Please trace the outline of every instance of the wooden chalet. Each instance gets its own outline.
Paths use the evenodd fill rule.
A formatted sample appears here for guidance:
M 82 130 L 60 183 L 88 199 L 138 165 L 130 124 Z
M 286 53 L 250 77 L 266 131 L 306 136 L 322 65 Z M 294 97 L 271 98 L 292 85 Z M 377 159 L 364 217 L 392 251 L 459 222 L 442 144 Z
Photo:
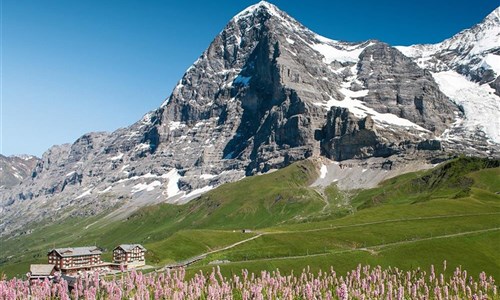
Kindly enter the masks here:
M 123 265 L 128 268 L 132 268 L 146 265 L 145 264 L 145 256 L 146 248 L 139 244 L 122 244 L 118 246 L 113 250 L 113 259 L 114 263 Z
M 95 246 L 91 247 L 57 248 L 48 252 L 48 263 L 60 269 L 63 274 L 73 274 L 82 271 L 98 271 L 108 267 L 108 264 L 104 263 L 101 258 L 102 250 L 99 248 Z
M 55 265 L 51 264 L 31 264 L 30 266 L 30 270 L 28 274 L 28 277 L 31 282 L 34 281 L 38 280 L 43 281 L 46 279 L 51 280 L 55 279 L 54 278 L 57 274 L 57 269 Z

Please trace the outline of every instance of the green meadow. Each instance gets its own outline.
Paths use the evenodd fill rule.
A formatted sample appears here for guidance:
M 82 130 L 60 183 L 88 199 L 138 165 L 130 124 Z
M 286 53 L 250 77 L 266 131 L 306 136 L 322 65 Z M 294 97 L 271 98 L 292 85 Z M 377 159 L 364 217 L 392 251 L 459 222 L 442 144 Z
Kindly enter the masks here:
M 309 186 L 319 174 L 314 161 L 306 160 L 269 174 L 250 177 L 234 183 L 224 185 L 187 204 L 179 206 L 164 204 L 146 207 L 122 221 L 110 221 L 102 215 L 33 226 L 31 233 L 4 238 L 0 255 L 0 271 L 9 276 L 21 276 L 27 272 L 31 263 L 45 263 L 47 251 L 53 247 L 97 245 L 105 249 L 104 259 L 111 260 L 111 250 L 119 243 L 141 243 L 148 249 L 147 263 L 157 268 L 203 254 L 210 253 L 203 259 L 188 267 L 188 274 L 211 270 L 217 262 L 225 275 L 240 273 L 243 268 L 255 272 L 278 269 L 282 272 L 299 272 L 305 268 L 328 270 L 332 267 L 338 272 L 346 272 L 361 264 L 391 266 L 406 269 L 420 267 L 427 270 L 432 263 L 440 268 L 446 259 L 449 271 L 456 266 L 462 266 L 474 276 L 484 271 L 498 279 L 500 275 L 500 161 L 475 158 L 458 158 L 427 171 L 406 174 L 387 180 L 374 189 L 347 192 L 340 191 L 333 185 L 321 192 Z M 251 233 L 242 233 L 242 229 L 251 229 Z M 348 197 L 348 204 L 338 199 Z

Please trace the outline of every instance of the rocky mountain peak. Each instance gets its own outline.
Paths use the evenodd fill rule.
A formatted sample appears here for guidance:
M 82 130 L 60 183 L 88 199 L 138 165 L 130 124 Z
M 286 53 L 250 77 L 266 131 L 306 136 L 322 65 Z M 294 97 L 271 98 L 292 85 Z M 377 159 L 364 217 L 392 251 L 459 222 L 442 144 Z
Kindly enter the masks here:
M 464 30 L 458 33 L 452 37 L 436 44 L 415 45 L 407 47 L 396 47 L 406 55 L 410 57 L 419 59 L 419 63 L 422 67 L 432 69 L 436 71 L 444 71 L 450 69 L 457 69 L 462 65 L 473 64 L 476 69 L 481 67 L 493 69 L 498 75 L 500 72 L 500 62 L 498 58 L 490 55 L 498 54 L 500 50 L 500 7 L 498 7 L 475 26 Z
M 459 108 L 444 92 L 449 85 L 441 85 L 431 71 L 423 66 L 418 58 L 406 54 L 422 47 L 398 49 L 374 40 L 357 43 L 332 40 L 316 34 L 271 4 L 263 1 L 249 7 L 233 17 L 202 54 L 185 73 L 163 104 L 134 124 L 111 133 L 90 133 L 84 135 L 72 144 L 49 149 L 38 163 L 30 180 L 1 195 L 0 202 L 0 232 L 8 232 L 25 225 L 23 215 L 29 214 L 35 222 L 47 217 L 97 214 L 106 209 L 117 208 L 109 217 L 122 219 L 138 207 L 163 202 L 182 204 L 221 184 L 286 166 L 295 161 L 314 156 L 323 156 L 332 160 L 364 159 L 375 157 L 397 160 L 428 160 L 457 151 L 482 155 L 495 155 L 495 145 L 484 141 L 488 139 L 475 123 L 461 123 L 465 117 Z M 443 54 L 441 64 L 448 64 L 453 59 Z M 475 115 L 465 115 L 470 121 Z
M 255 15 L 259 13 L 266 13 L 270 15 L 280 16 L 284 15 L 288 16 L 287 15 L 274 5 L 266 1 L 261 1 L 251 6 L 250 6 L 243 10 L 232 18 L 232 21 L 238 21 L 238 20 L 249 16 L 250 15 Z
M 498 7 L 479 23 L 471 28 L 463 30 L 452 37 L 436 44 L 415 45 L 407 47 L 395 47 L 413 60 L 420 68 L 431 71 L 434 78 L 442 90 L 450 99 L 461 107 L 467 117 L 459 122 L 468 132 L 472 128 L 479 130 L 487 134 L 487 137 L 496 143 L 500 143 L 500 113 L 497 106 L 500 101 L 500 7 Z
M 451 38 L 441 42 L 438 48 L 458 51 L 463 55 L 471 58 L 477 55 L 495 52 L 496 50 L 500 49 L 500 6 L 487 16 L 483 21 L 469 29 L 465 29 Z
M 300 28 L 300 30 L 309 30 L 285 12 L 281 10 L 276 6 L 268 2 L 264 1 L 261 1 L 257 3 L 246 8 L 236 15 L 229 21 L 228 26 L 235 23 L 237 24 L 242 23 L 249 20 L 257 19 L 261 21 L 265 21 L 269 19 L 273 19 L 275 21 L 279 21 L 288 25 L 290 29 L 295 29 Z

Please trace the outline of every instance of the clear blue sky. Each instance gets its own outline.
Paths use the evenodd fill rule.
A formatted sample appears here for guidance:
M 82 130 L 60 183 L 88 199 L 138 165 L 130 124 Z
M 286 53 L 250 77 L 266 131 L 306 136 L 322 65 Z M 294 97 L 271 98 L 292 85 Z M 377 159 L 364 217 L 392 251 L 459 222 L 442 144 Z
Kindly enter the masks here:
M 147 112 L 159 106 L 169 94 L 186 69 L 192 64 L 232 16 L 257 1 L 200 1 L 87 0 L 83 1 L 51 0 L 2 0 L 2 46 L 3 54 L 2 77 L 3 82 L 2 153 L 6 155 L 26 153 L 40 155 L 52 145 L 72 142 L 84 133 L 91 131 L 110 131 L 132 124 Z M 356 41 L 375 38 L 395 45 L 438 42 L 477 23 L 500 4 L 499 0 L 411 1 L 336 1 L 270 0 L 276 5 L 317 33 L 334 39 Z

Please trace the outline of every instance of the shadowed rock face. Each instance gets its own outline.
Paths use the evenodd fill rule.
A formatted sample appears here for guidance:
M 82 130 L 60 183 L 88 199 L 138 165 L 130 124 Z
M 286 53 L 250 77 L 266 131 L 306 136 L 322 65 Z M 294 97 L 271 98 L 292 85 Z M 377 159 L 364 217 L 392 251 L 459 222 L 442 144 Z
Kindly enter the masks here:
M 328 112 L 327 121 L 323 129 L 323 133 L 321 147 L 325 156 L 331 159 L 338 161 L 355 158 L 366 158 L 376 156 L 381 156 L 386 157 L 398 151 L 385 145 L 377 137 L 376 129 L 374 127 L 374 123 L 370 116 L 363 118 L 357 118 L 345 108 L 333 108 Z M 382 147 L 385 151 L 381 150 Z
M 48 150 L 37 165 L 31 179 L 1 195 L 0 229 L 4 234 L 24 225 L 27 215 L 33 221 L 79 215 L 92 215 L 115 206 L 120 208 L 121 217 L 139 207 L 160 202 L 183 203 L 218 185 L 271 169 L 284 167 L 294 161 L 321 155 L 337 160 L 385 157 L 395 154 L 403 155 L 409 151 L 434 151 L 441 156 L 441 143 L 436 140 L 462 113 L 441 91 L 431 75 L 395 48 L 377 41 L 352 43 L 330 40 L 317 35 L 272 5 L 262 2 L 245 10 L 233 18 L 193 65 L 188 69 L 171 94 L 159 108 L 147 114 L 137 123 L 110 133 L 88 133 L 71 145 L 56 146 Z M 477 154 L 497 151 L 493 144 L 473 151 Z M 478 135 L 472 139 L 487 140 L 484 136 Z

